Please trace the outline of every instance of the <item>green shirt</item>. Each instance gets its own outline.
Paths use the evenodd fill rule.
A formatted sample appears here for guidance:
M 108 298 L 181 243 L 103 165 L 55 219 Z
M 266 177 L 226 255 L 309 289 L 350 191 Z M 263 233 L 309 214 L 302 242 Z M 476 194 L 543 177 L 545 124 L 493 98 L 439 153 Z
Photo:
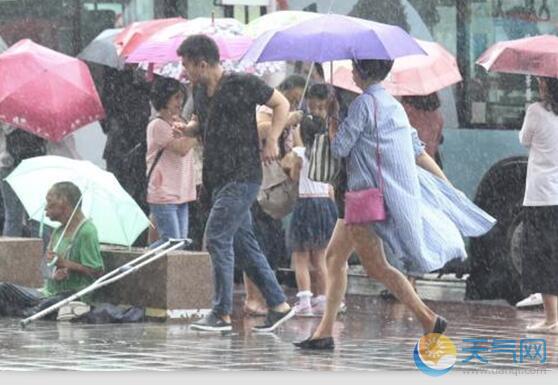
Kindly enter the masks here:
M 78 263 L 93 270 L 100 271 L 104 270 L 104 265 L 100 251 L 100 245 L 98 240 L 97 231 L 94 225 L 90 220 L 86 220 L 76 234 L 72 236 L 64 236 L 57 250 L 57 254 L 68 260 Z M 69 276 L 60 282 L 52 279 L 47 279 L 45 286 L 42 290 L 45 296 L 52 296 L 64 292 L 75 292 L 79 291 L 93 283 L 95 279 L 86 275 L 74 271 L 70 271 Z M 56 245 L 63 230 L 63 226 L 59 226 L 53 233 L 51 239 L 49 248 Z M 81 299 L 87 302 L 88 295 Z

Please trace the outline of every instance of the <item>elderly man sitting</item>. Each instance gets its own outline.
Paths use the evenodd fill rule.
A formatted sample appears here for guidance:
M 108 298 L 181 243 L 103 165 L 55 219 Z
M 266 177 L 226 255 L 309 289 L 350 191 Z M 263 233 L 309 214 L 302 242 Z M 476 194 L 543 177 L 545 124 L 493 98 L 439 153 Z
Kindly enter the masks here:
M 86 218 L 81 211 L 81 192 L 77 186 L 70 182 L 60 182 L 51 187 L 46 197 L 46 215 L 53 221 L 60 222 L 61 226 L 54 230 L 48 247 L 47 258 L 55 267 L 51 277 L 47 279 L 44 287 L 39 290 L 20 286 L 9 283 L 0 283 L 0 316 L 13 316 L 20 317 L 28 315 L 30 310 L 50 299 L 57 301 L 83 289 L 91 284 L 104 270 L 96 228 L 92 222 Z M 86 296 L 83 300 L 87 302 L 91 299 Z

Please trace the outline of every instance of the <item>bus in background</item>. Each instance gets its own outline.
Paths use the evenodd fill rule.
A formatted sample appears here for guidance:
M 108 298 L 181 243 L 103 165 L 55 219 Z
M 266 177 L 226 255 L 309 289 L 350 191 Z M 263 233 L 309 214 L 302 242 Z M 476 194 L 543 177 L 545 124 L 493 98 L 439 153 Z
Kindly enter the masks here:
M 324 1 L 289 0 L 289 9 L 310 10 L 326 13 L 331 5 L 331 12 L 346 14 L 401 26 L 417 38 L 439 42 L 457 57 L 464 82 L 440 93 L 445 121 L 444 140 L 440 150 L 444 170 L 454 185 L 463 191 L 481 207 L 498 219 L 498 224 L 486 236 L 469 239 L 469 259 L 464 263 L 450 263 L 443 270 L 447 272 L 455 272 L 459 275 L 467 274 L 466 299 L 490 299 L 503 298 L 513 304 L 524 297 L 520 283 L 521 261 L 520 235 L 521 231 L 521 208 L 525 185 L 527 153 L 519 144 L 518 137 L 527 105 L 537 98 L 535 79 L 530 76 L 489 73 L 475 65 L 475 61 L 483 51 L 496 42 L 541 34 L 555 34 L 558 20 L 558 2 L 542 0 L 486 0 L 480 1 L 458 0 L 382 0 Z

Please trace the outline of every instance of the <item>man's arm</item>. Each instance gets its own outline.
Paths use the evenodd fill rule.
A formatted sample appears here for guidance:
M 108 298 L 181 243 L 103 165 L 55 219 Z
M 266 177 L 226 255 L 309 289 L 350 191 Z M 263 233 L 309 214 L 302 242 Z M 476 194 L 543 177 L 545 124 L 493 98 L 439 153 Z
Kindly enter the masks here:
M 271 126 L 267 136 L 265 145 L 263 149 L 262 157 L 264 162 L 268 163 L 278 158 L 279 156 L 279 150 L 278 141 L 287 122 L 289 113 L 289 102 L 281 93 L 276 90 L 274 90 L 273 94 L 265 104 L 273 110 Z

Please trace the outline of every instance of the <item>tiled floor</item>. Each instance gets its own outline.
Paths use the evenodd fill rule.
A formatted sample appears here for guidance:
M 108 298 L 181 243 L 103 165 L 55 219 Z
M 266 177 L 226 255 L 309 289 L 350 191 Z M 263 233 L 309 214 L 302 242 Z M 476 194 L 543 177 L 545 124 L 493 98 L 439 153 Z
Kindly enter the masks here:
M 162 323 L 91 325 L 47 322 L 37 322 L 22 331 L 16 319 L 0 319 L 0 370 L 9 371 L 66 370 L 95 371 L 124 371 L 143 370 L 162 371 L 185 370 L 247 370 L 342 371 L 417 370 L 412 357 L 413 349 L 422 331 L 409 313 L 400 303 L 369 296 L 351 296 L 347 299 L 348 313 L 339 317 L 335 330 L 337 349 L 332 352 L 302 352 L 293 347 L 292 342 L 306 338 L 317 325 L 318 318 L 298 318 L 288 322 L 274 334 L 255 335 L 249 329 L 262 318 L 243 318 L 241 314 L 235 314 L 233 332 L 227 335 L 192 332 L 185 323 Z M 456 302 L 431 302 L 432 307 L 450 320 L 450 326 L 447 333 L 457 347 L 458 355 L 455 371 L 473 370 L 478 371 L 529 368 L 548 370 L 558 369 L 558 336 L 546 336 L 547 363 L 543 365 L 534 362 L 514 363 L 512 353 L 483 353 L 489 363 L 481 365 L 476 359 L 470 363 L 460 362 L 470 355 L 464 349 L 471 346 L 462 340 L 470 338 L 488 338 L 484 346 L 490 346 L 494 339 L 510 339 L 516 341 L 537 335 L 526 335 L 523 330 L 530 320 L 542 318 L 542 311 L 517 311 L 512 307 L 487 304 Z

